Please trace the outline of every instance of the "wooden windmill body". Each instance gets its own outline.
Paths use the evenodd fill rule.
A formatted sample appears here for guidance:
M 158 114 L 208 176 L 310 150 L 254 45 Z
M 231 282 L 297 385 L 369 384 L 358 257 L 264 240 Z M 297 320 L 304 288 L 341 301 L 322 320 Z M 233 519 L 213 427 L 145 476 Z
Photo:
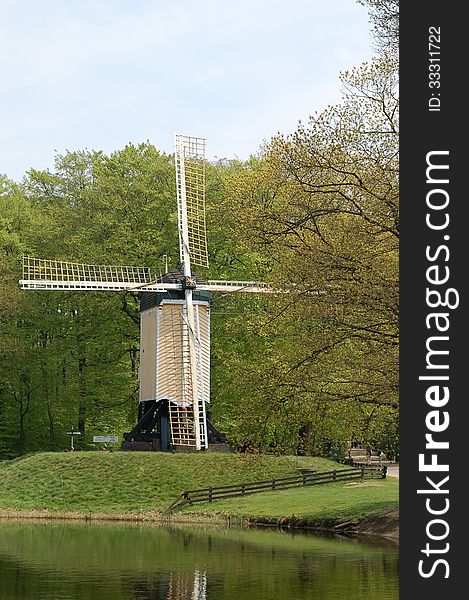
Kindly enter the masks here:
M 140 350 L 139 387 L 140 419 L 134 431 L 126 435 L 128 442 L 136 441 L 153 443 L 152 434 L 156 433 L 157 449 L 193 447 L 195 443 L 192 406 L 193 398 L 189 342 L 189 329 L 186 325 L 187 318 L 184 294 L 180 291 L 147 293 L 142 294 L 140 312 Z M 197 370 L 196 375 L 199 398 L 199 419 L 206 419 L 205 408 L 210 399 L 210 293 L 193 292 L 194 327 L 197 339 Z M 161 416 L 156 428 L 149 431 L 144 415 L 160 410 Z M 177 282 L 183 275 L 176 271 L 161 277 L 166 282 Z M 209 439 L 204 428 L 200 432 L 200 443 L 202 448 L 207 448 Z M 165 433 L 165 417 L 169 423 Z
M 23 277 L 20 281 L 21 289 L 54 291 L 69 290 L 117 292 L 126 291 L 137 291 L 141 293 L 139 399 L 138 422 L 131 432 L 124 435 L 127 448 L 152 448 L 162 450 L 181 448 L 200 450 L 207 449 L 210 443 L 224 440 L 207 418 L 206 404 L 210 402 L 210 303 L 212 294 L 251 293 L 268 293 L 273 291 L 268 284 L 248 281 L 204 281 L 192 272 L 193 267 L 208 267 L 208 257 L 205 215 L 205 139 L 175 134 L 175 158 L 178 210 L 178 225 L 181 268 L 158 278 L 155 268 L 147 267 L 94 265 L 34 258 L 26 255 L 23 259 Z

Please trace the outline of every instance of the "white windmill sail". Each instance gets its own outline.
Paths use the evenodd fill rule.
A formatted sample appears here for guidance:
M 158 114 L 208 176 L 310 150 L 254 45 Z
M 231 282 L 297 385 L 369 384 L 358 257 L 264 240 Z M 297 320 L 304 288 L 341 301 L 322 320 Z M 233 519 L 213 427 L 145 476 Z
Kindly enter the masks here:
M 91 291 L 153 291 L 182 290 L 182 283 L 161 283 L 156 268 L 138 266 L 114 265 L 96 265 L 51 259 L 44 259 L 25 255 L 23 259 L 23 273 L 19 283 L 22 289 L 40 290 Z M 273 291 L 271 285 L 265 282 L 247 281 L 240 281 L 208 280 L 207 283 L 197 284 L 197 290 L 202 291 L 226 293 L 242 292 L 251 293 L 269 293 Z
M 202 138 L 191 137 L 180 134 L 175 134 L 174 144 L 175 149 L 176 182 L 177 188 L 179 237 L 180 245 L 180 262 L 185 265 L 189 263 L 193 266 L 208 267 L 208 254 L 205 209 L 205 156 L 206 140 Z
M 181 287 L 176 284 L 164 284 L 158 283 L 156 269 L 147 267 L 127 266 L 96 265 L 51 259 L 36 258 L 31 256 L 23 256 L 23 276 L 19 282 L 21 289 L 48 290 L 56 290 L 125 291 L 140 290 L 143 286 L 148 291 L 163 291 L 167 289 L 177 289 Z
M 208 266 L 208 257 L 205 216 L 205 139 L 175 134 L 175 156 L 180 256 L 184 271 L 185 302 L 182 318 L 187 331 L 187 349 L 188 393 L 187 398 L 192 408 L 196 449 L 208 448 L 208 441 L 205 408 L 205 402 L 202 395 L 203 380 L 201 376 L 201 343 L 197 331 L 193 300 L 194 281 L 191 269 L 192 265 Z M 170 425 L 173 430 L 173 424 L 170 418 Z

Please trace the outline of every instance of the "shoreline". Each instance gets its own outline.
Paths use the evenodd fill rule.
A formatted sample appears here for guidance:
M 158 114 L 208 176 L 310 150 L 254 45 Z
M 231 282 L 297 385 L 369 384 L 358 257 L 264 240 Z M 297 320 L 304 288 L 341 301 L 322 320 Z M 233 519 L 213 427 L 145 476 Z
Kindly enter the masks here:
M 0 521 L 36 521 L 40 522 L 53 521 L 127 523 L 167 526 L 174 524 L 210 525 L 246 528 L 262 527 L 286 531 L 293 530 L 351 536 L 364 536 L 376 539 L 384 539 L 399 543 L 399 508 L 393 508 L 370 514 L 356 520 L 327 525 L 320 522 L 312 523 L 299 516 L 282 517 L 278 519 L 258 518 L 242 518 L 237 516 L 219 515 L 208 516 L 204 514 L 190 513 L 178 513 L 170 515 L 157 511 L 142 513 L 85 513 L 66 511 L 52 511 L 45 509 L 18 510 L 0 508 Z

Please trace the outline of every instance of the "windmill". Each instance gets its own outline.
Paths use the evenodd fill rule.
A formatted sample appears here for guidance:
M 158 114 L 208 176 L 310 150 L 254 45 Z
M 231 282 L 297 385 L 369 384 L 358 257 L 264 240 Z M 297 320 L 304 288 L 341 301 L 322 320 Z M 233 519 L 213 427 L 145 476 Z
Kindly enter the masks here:
M 193 267 L 209 267 L 205 211 L 205 139 L 175 134 L 175 157 L 180 258 L 181 267 L 158 278 L 155 268 L 148 267 L 93 265 L 56 260 L 39 259 L 28 256 L 23 257 L 23 277 L 20 281 L 20 288 L 29 290 L 136 291 L 141 292 L 140 333 L 139 415 L 137 424 L 132 431 L 124 435 L 128 447 L 161 449 L 180 448 L 200 450 L 208 448 L 209 438 L 221 441 L 221 436 L 206 417 L 206 404 L 210 402 L 210 298 L 213 293 L 272 293 L 270 285 L 261 282 L 204 280 L 194 274 Z

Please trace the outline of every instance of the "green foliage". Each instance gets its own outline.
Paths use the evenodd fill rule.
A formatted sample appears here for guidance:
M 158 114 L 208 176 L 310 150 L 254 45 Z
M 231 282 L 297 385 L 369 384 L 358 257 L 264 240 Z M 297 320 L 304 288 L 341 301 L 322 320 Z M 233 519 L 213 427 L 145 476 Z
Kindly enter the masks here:
M 20 292 L 17 284 L 20 274 L 20 256 L 24 253 L 53 258 L 58 257 L 99 264 L 155 264 L 163 269 L 162 254 L 176 252 L 177 228 L 171 223 L 176 214 L 172 166 L 169 158 L 160 154 L 150 145 L 130 146 L 109 156 L 94 152 L 73 152 L 57 157 L 55 173 L 30 170 L 22 187 L 2 180 L 0 236 L 0 262 L 4 283 L 0 297 L 2 363 L 0 367 L 0 394 L 2 410 L 6 415 L 0 440 L 0 451 L 6 455 L 44 448 L 56 449 L 68 446 L 67 429 L 78 425 L 82 433 L 78 446 L 87 447 L 93 434 L 112 433 L 122 434 L 134 420 L 136 412 L 139 332 L 137 315 L 138 297 L 134 294 L 119 295 L 91 293 Z
M 230 387 L 231 396 L 241 395 L 231 419 L 231 430 L 245 441 L 269 451 L 312 452 L 333 456 L 342 453 L 349 439 L 366 440 L 396 454 L 396 423 L 398 403 L 398 247 L 399 227 L 398 188 L 398 111 L 396 63 L 388 57 L 383 57 L 343 75 L 344 101 L 340 106 L 330 107 L 288 136 L 278 136 L 265 146 L 263 156 L 233 168 L 225 174 L 226 197 L 224 213 L 233 236 L 247 254 L 256 255 L 264 268 L 265 278 L 284 292 L 271 301 L 268 312 L 231 323 L 241 343 L 227 343 L 217 352 L 229 367 L 222 385 Z M 253 339 L 247 343 L 246 333 L 254 333 Z

